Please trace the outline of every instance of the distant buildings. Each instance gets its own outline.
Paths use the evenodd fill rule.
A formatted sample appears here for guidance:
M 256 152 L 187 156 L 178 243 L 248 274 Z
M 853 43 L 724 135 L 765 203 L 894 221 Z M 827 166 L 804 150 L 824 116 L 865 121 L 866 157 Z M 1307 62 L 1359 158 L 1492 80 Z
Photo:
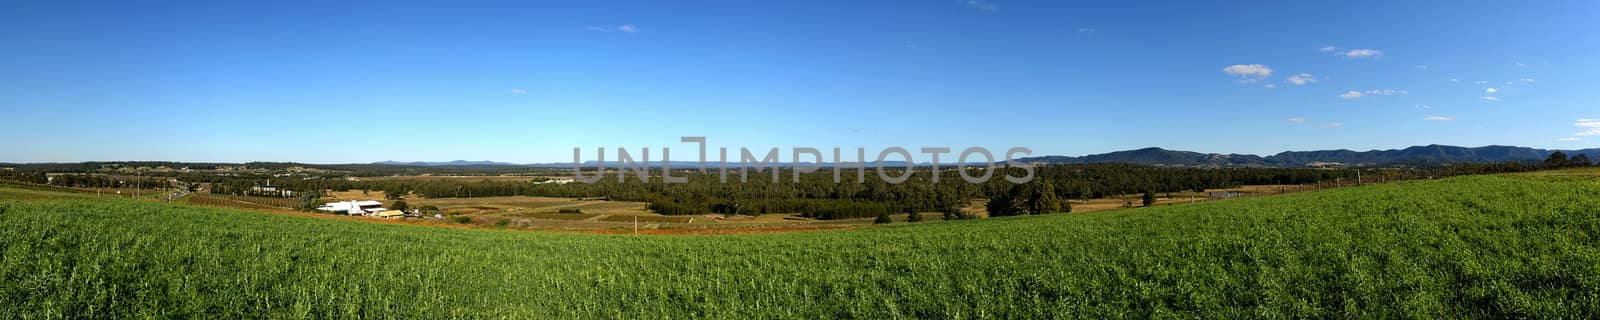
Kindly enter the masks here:
M 327 203 L 316 210 L 339 214 L 374 216 L 390 210 L 384 208 L 381 202 L 372 200 L 356 201 L 347 201 Z
M 280 189 L 278 186 L 272 185 L 269 179 L 266 184 L 253 186 L 249 190 L 247 194 L 251 195 L 264 196 L 291 197 L 295 196 L 295 191 Z
M 545 184 L 547 183 L 566 184 L 574 181 L 574 179 L 568 178 L 559 178 L 557 179 L 553 179 L 542 181 L 537 181 L 532 183 L 537 184 Z

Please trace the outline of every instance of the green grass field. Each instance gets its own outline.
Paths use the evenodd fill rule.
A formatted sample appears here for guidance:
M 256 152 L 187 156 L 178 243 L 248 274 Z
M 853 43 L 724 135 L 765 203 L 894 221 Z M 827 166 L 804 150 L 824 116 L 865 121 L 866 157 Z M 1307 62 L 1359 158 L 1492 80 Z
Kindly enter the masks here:
M 120 200 L 0 201 L 0 314 L 23 318 L 227 317 L 272 318 L 418 317 L 603 318 L 1041 318 L 1074 317 L 1335 318 L 1600 317 L 1600 171 L 1469 177 L 1371 186 L 1177 206 L 882 227 L 843 231 L 705 236 L 624 236 L 467 229 L 358 222 Z M 0 200 L 32 195 L 0 190 Z

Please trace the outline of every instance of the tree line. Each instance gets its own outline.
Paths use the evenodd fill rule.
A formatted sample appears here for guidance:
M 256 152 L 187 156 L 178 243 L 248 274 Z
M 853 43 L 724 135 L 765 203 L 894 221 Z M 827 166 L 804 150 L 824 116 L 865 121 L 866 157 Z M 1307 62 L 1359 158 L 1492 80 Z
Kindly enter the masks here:
M 548 183 L 551 178 L 570 178 L 570 168 L 557 176 L 535 177 L 525 181 L 449 178 L 363 179 L 347 174 L 321 176 L 254 173 L 210 173 L 188 172 L 150 173 L 142 178 L 99 174 L 57 174 L 49 176 L 37 170 L 0 170 L 0 180 L 7 180 L 75 187 L 161 187 L 167 177 L 190 183 L 209 183 L 213 193 L 246 195 L 251 187 L 264 184 L 269 180 L 281 190 L 292 190 L 303 198 L 327 191 L 374 190 L 396 198 L 407 195 L 435 198 L 510 196 L 534 196 L 603 199 L 646 202 L 651 210 L 666 215 L 792 213 L 816 219 L 861 218 L 913 212 L 939 212 L 958 217 L 965 214 L 959 209 L 984 198 L 990 216 L 1070 212 L 1069 199 L 1091 199 L 1122 195 L 1145 194 L 1238 187 L 1243 185 L 1308 184 L 1339 180 L 1387 181 L 1472 174 L 1514 172 L 1593 165 L 1584 155 L 1571 157 L 1558 153 L 1542 163 L 1516 163 L 1461 164 L 1426 168 L 1307 169 L 1303 168 L 1205 168 L 1165 167 L 1112 163 L 1035 166 L 1033 182 L 1016 185 L 998 177 L 1009 175 L 1021 177 L 1020 168 L 997 167 L 988 183 L 967 184 L 952 167 L 935 173 L 925 167 L 913 171 L 909 181 L 899 184 L 885 183 L 870 169 L 864 182 L 857 183 L 853 172 L 847 170 L 842 183 L 834 183 L 831 170 L 800 174 L 799 182 L 790 182 L 791 170 L 778 170 L 783 181 L 772 183 L 768 172 L 752 176 L 748 182 L 739 182 L 735 174 L 724 184 L 715 172 L 701 173 L 694 169 L 674 170 L 673 176 L 687 177 L 687 184 L 662 184 L 660 168 L 650 169 L 650 182 L 641 182 L 635 176 L 619 182 L 614 171 L 596 183 Z M 363 173 L 387 172 L 387 167 L 405 167 L 408 174 L 433 174 L 461 172 L 468 169 L 377 165 L 345 165 L 350 167 L 377 168 Z M 981 175 L 981 169 L 972 168 L 972 175 Z M 499 172 L 509 166 L 495 166 L 494 172 Z M 254 164 L 264 166 L 284 166 L 289 164 Z M 891 176 L 902 172 L 890 169 Z

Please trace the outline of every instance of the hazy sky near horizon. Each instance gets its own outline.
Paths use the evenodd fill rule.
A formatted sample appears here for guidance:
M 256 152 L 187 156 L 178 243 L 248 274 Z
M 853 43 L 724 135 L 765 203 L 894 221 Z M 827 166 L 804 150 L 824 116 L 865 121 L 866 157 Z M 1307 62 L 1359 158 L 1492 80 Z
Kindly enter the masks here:
M 112 160 L 352 162 L 486 160 L 526 163 L 572 161 L 572 147 L 584 147 L 584 160 L 593 160 L 595 147 L 649 148 L 657 161 L 662 147 L 673 147 L 674 160 L 690 160 L 695 146 L 679 143 L 680 136 L 707 136 L 711 148 L 867 147 L 872 152 L 888 146 L 988 147 L 998 153 L 1012 146 L 1030 147 L 1036 155 L 1079 155 L 1153 146 L 1204 152 L 1270 154 L 1287 150 L 1400 148 L 1413 145 L 1511 145 L 1568 150 L 1600 146 L 1600 1 L 1096 1 L 1092 2 L 937 0 L 933 1 L 259 1 L 8 1 L 0 5 L 0 111 L 9 121 L 0 130 L 0 162 L 64 162 Z

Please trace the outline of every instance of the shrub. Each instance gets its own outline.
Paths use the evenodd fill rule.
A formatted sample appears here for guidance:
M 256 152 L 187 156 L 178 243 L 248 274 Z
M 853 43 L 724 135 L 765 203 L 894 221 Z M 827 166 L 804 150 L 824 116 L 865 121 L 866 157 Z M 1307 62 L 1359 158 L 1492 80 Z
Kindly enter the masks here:
M 452 216 L 454 217 L 450 217 L 450 221 L 457 223 L 463 224 L 467 224 L 472 222 L 472 218 L 465 216 Z
M 578 214 L 582 213 L 580 209 L 572 208 L 574 209 L 560 209 L 559 208 L 558 213 L 567 214 Z
M 886 212 L 880 212 L 874 222 L 876 224 L 886 224 L 892 222 L 890 215 Z

